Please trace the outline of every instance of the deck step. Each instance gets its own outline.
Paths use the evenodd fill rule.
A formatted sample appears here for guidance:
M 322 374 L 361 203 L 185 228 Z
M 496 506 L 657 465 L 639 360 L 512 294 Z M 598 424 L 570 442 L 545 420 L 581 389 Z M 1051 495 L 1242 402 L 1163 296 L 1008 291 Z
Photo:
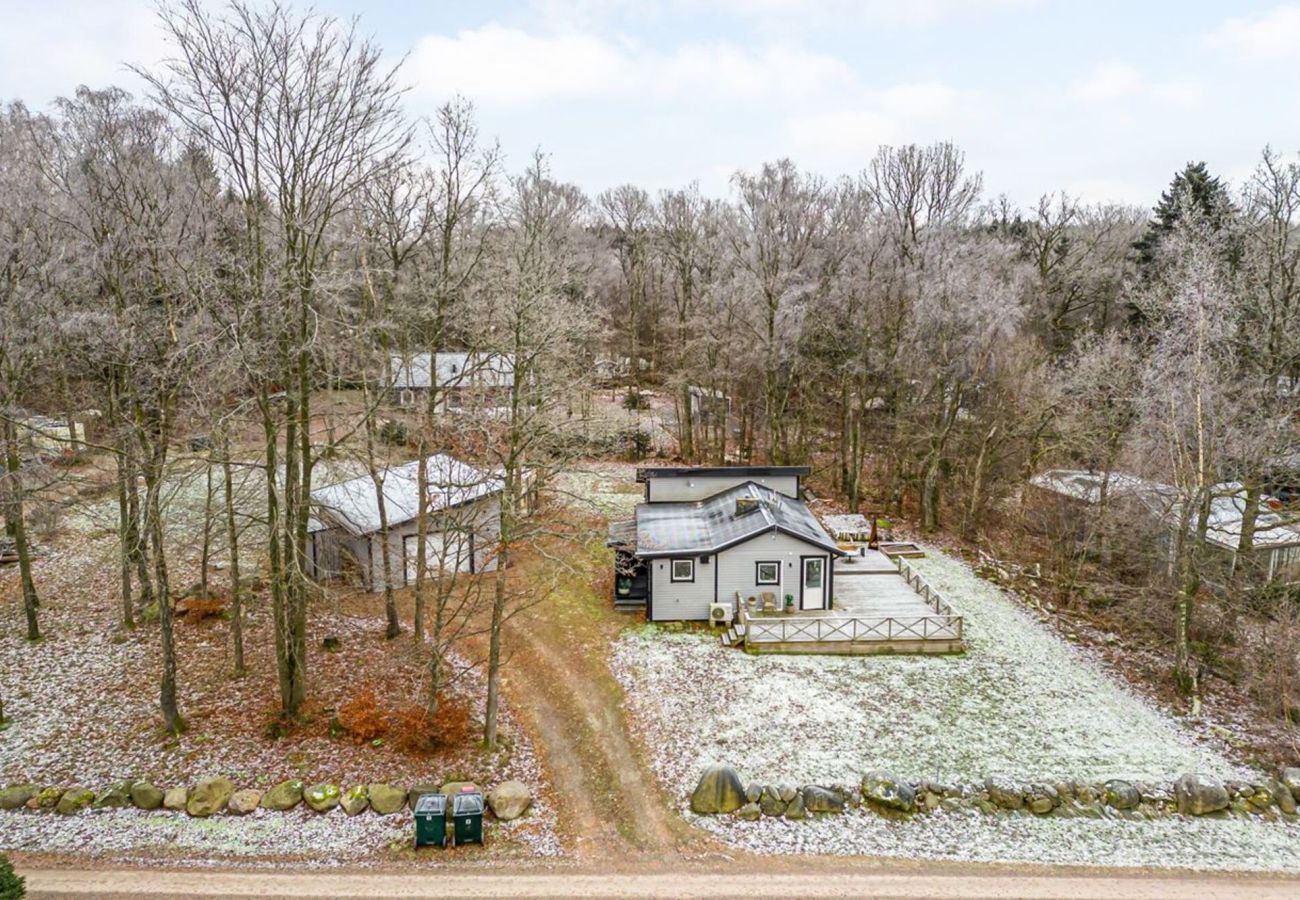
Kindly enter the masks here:
M 736 625 L 732 625 L 719 636 L 721 645 L 725 647 L 734 647 L 742 641 L 743 637 L 740 631 Z

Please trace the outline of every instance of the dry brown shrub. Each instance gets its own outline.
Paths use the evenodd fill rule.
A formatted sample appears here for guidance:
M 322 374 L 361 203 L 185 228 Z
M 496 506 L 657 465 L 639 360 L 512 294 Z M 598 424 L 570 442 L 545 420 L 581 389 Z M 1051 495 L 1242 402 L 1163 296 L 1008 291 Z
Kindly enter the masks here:
M 357 744 L 369 742 L 386 734 L 389 727 L 389 719 L 380 704 L 376 692 L 368 686 L 357 690 L 349 700 L 339 707 L 338 714 L 339 722 Z

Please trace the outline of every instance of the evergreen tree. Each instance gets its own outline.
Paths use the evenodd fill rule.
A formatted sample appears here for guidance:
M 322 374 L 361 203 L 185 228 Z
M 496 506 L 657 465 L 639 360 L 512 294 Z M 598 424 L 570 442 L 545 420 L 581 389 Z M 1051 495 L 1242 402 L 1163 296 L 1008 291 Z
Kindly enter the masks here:
M 4 854 L 0 852 L 0 900 L 18 900 L 25 896 L 25 879 L 17 874 L 9 860 Z
M 1160 200 L 1154 209 L 1154 217 L 1143 236 L 1134 245 L 1140 270 L 1146 278 L 1155 265 L 1163 242 L 1178 224 L 1186 207 L 1190 206 L 1200 211 L 1213 231 L 1218 231 L 1231 221 L 1236 212 L 1224 183 L 1210 173 L 1204 161 L 1189 164 L 1175 175 L 1170 185 L 1162 194 Z

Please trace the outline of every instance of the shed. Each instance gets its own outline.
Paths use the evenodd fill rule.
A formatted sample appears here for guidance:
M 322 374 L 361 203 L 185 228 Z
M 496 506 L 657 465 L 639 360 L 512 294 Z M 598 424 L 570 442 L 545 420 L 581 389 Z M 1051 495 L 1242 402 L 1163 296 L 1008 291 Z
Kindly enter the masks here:
M 308 574 L 319 579 L 342 577 L 355 581 L 372 591 L 413 583 L 416 577 L 420 512 L 418 460 L 386 469 L 382 479 L 382 495 L 388 526 L 386 535 L 380 522 L 378 493 L 369 473 L 312 491 L 313 516 L 309 525 Z M 427 572 L 452 571 L 473 573 L 495 569 L 496 545 L 500 529 L 501 478 L 444 454 L 427 457 L 428 494 L 423 508 L 427 520 L 425 549 Z M 383 565 L 383 541 L 388 540 L 390 571 L 385 573 Z

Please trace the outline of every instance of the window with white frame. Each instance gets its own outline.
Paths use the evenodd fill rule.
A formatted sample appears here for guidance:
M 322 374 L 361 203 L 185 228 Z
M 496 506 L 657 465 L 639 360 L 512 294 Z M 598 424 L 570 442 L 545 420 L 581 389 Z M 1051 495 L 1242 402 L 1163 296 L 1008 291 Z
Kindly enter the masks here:
M 756 564 L 756 583 L 759 585 L 780 585 L 780 580 L 781 564 L 777 561 L 758 561 Z
M 695 579 L 695 561 L 692 559 L 674 559 L 670 561 L 671 569 L 671 582 L 693 582 Z

